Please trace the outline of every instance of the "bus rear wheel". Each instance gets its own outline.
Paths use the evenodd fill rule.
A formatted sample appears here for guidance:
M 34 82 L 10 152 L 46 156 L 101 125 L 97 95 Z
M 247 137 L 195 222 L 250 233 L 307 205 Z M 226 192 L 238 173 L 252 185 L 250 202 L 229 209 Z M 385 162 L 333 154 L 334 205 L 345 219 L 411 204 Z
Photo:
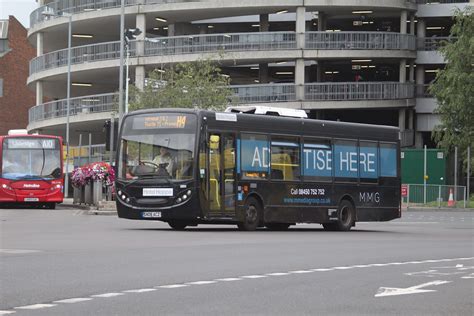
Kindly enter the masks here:
M 251 231 L 256 230 L 260 223 L 261 213 L 261 208 L 260 204 L 257 199 L 251 197 L 246 200 L 244 215 L 244 221 L 237 224 L 237 225 L 240 230 Z
M 292 224 L 284 223 L 266 223 L 265 226 L 268 229 L 274 231 L 282 231 L 287 230 L 290 226 Z
M 179 221 L 169 221 L 168 223 L 171 228 L 175 230 L 184 230 L 186 228 L 187 224 L 187 223 Z
M 323 226 L 325 230 L 332 231 L 349 231 L 355 222 L 355 210 L 352 204 L 347 200 L 343 200 L 339 206 L 337 214 L 339 215 L 337 221 L 329 223 L 324 223 Z

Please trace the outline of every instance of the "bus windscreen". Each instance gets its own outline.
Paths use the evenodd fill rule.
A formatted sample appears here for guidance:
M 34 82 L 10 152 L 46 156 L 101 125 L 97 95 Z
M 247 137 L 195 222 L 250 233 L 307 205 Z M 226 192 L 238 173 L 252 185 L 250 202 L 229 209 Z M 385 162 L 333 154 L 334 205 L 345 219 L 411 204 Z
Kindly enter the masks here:
M 133 179 L 153 176 L 165 178 L 169 180 L 184 180 L 192 178 L 194 167 L 194 157 L 197 120 L 195 115 L 183 114 L 178 115 L 166 113 L 152 113 L 131 116 L 126 118 L 124 122 L 120 147 L 118 173 L 118 178 L 125 179 Z
M 1 169 L 1 176 L 6 179 L 13 180 L 56 179 L 61 176 L 60 146 L 58 139 L 46 138 L 6 138 L 3 143 L 3 153 Z

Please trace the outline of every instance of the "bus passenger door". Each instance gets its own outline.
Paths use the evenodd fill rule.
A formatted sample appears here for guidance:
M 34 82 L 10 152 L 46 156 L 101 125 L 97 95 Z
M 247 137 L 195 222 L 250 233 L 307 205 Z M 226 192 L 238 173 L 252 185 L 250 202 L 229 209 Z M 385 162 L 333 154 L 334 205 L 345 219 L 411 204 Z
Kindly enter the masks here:
M 235 162 L 236 158 L 235 143 L 235 139 L 234 135 L 229 134 L 209 133 L 209 143 L 207 155 L 208 157 L 209 169 L 207 199 L 209 202 L 209 208 L 208 217 L 234 217 L 235 213 Z

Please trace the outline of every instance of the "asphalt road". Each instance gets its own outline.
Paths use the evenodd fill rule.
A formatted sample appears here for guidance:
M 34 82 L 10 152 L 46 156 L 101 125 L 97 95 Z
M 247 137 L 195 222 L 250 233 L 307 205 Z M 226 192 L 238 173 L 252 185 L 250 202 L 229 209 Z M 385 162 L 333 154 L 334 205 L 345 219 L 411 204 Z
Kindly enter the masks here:
M 299 225 L 285 232 L 274 232 L 263 229 L 255 232 L 240 232 L 233 226 L 200 226 L 179 232 L 171 230 L 163 223 L 122 220 L 112 216 L 87 216 L 76 210 L 0 209 L 0 315 L 195 315 L 474 315 L 474 212 L 405 212 L 402 219 L 384 223 L 359 223 L 355 229 L 347 233 L 323 231 L 321 225 Z

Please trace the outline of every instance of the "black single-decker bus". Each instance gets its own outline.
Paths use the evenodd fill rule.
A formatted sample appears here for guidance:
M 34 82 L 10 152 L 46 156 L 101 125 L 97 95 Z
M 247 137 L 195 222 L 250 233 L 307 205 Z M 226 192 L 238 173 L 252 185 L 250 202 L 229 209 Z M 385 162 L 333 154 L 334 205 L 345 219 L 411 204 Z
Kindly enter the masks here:
M 326 230 L 347 231 L 359 221 L 387 221 L 401 217 L 400 190 L 400 149 L 398 128 L 383 126 L 316 120 L 299 117 L 287 117 L 281 115 L 300 116 L 297 110 L 245 108 L 239 107 L 224 112 L 184 109 L 155 109 L 132 112 L 124 117 L 120 131 L 117 155 L 117 171 L 116 184 L 118 217 L 139 220 L 158 220 L 166 222 L 175 230 L 199 224 L 237 224 L 240 229 L 251 230 L 264 226 L 270 229 L 282 230 L 297 223 L 321 223 Z M 260 111 L 268 115 L 254 114 Z

